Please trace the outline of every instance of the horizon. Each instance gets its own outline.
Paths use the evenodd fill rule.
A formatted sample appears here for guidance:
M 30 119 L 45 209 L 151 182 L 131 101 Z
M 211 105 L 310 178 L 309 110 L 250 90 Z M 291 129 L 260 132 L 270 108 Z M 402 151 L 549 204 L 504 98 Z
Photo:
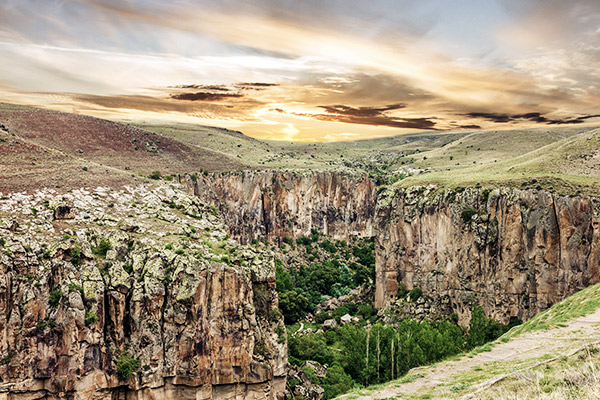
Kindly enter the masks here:
M 181 1 L 173 5 L 152 0 L 120 2 L 96 0 L 55 0 L 43 2 L 9 0 L 0 5 L 0 51 L 4 55 L 0 70 L 0 101 L 30 105 L 116 120 L 189 123 L 229 128 L 259 139 L 301 142 L 348 141 L 427 131 L 488 130 L 598 125 L 600 118 L 597 108 L 600 100 L 598 61 L 600 57 L 600 3 L 590 0 L 568 2 L 535 0 L 516 3 L 506 0 L 445 2 L 441 0 L 392 2 L 387 0 L 368 3 L 353 1 L 326 3 L 261 0 L 251 1 Z

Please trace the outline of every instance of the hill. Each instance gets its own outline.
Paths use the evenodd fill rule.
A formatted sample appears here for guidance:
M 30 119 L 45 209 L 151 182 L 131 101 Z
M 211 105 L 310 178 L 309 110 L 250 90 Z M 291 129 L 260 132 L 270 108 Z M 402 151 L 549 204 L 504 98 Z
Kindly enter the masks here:
M 442 149 L 437 149 L 422 153 L 422 159 L 413 163 L 418 168 L 427 169 L 426 173 L 410 177 L 401 183 L 405 186 L 418 185 L 430 183 L 452 187 L 480 184 L 493 187 L 498 186 L 541 188 L 563 194 L 589 194 L 598 193 L 600 172 L 600 129 L 537 131 L 522 131 L 489 133 L 483 132 L 471 135 Z
M 156 170 L 164 174 L 189 173 L 200 170 L 223 171 L 241 168 L 243 164 L 219 153 L 193 146 L 135 127 L 93 117 L 47 110 L 38 108 L 0 103 L 0 156 L 4 167 L 0 173 L 0 191 L 34 189 L 42 187 L 74 188 L 84 186 L 112 186 L 140 180 L 139 175 L 145 176 Z

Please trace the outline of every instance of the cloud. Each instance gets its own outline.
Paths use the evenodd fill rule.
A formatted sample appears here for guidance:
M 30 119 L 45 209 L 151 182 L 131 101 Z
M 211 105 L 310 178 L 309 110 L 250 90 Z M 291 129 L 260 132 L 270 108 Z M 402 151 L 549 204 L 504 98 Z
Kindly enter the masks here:
M 589 115 L 560 119 L 550 119 L 538 112 L 533 112 L 522 114 L 511 115 L 494 113 L 476 112 L 466 113 L 465 115 L 472 118 L 478 118 L 491 121 L 495 123 L 511 123 L 525 120 L 540 123 L 556 125 L 563 124 L 578 124 L 583 123 L 588 119 L 600 117 L 600 115 Z
M 407 106 L 403 104 L 394 104 L 381 107 L 375 107 L 365 106 L 356 108 L 348 106 L 343 105 L 323 106 L 318 107 L 324 109 L 327 113 L 332 114 L 342 115 L 356 117 L 360 118 L 365 117 L 372 117 L 381 116 L 386 111 L 401 109 Z
M 423 129 L 424 130 L 437 130 L 436 123 L 431 120 L 434 118 L 407 118 L 388 115 L 387 111 L 397 110 L 406 107 L 402 104 L 392 104 L 392 105 L 373 107 L 369 106 L 357 107 L 353 107 L 345 105 L 318 106 L 327 113 L 292 113 L 293 115 L 312 118 L 323 121 L 364 125 L 381 126 L 396 128 Z M 286 112 L 282 110 L 276 110 L 280 112 Z
M 243 95 L 239 93 L 222 93 L 200 92 L 196 92 L 194 93 L 188 93 L 174 94 L 170 96 L 173 99 L 179 100 L 194 101 L 217 101 L 230 98 L 236 98 L 243 97 Z

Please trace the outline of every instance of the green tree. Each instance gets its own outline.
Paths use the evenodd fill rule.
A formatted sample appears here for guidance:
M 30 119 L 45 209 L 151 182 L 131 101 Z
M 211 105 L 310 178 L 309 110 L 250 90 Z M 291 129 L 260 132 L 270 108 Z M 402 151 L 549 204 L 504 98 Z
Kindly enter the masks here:
M 467 343 L 468 348 L 471 348 L 485 344 L 486 336 L 486 330 L 487 320 L 484 312 L 481 306 L 477 305 L 472 307 L 471 312 L 471 317 L 468 334 Z
M 310 304 L 307 298 L 293 290 L 280 294 L 279 299 L 279 306 L 284 316 L 284 320 L 286 324 L 294 324 L 303 317 L 310 308 Z
M 327 373 L 323 383 L 324 393 L 324 399 L 330 399 L 336 397 L 341 394 L 345 393 L 354 387 L 355 383 L 352 379 L 338 363 L 335 363 L 327 369 Z

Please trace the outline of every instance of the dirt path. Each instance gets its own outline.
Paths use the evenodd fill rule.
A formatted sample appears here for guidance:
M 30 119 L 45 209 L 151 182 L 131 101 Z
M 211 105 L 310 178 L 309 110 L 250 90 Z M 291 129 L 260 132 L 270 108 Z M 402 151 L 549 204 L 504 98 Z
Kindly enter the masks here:
M 423 389 L 431 389 L 437 386 L 445 384 L 458 376 L 467 372 L 472 372 L 491 362 L 508 363 L 519 366 L 520 371 L 539 364 L 541 359 L 551 354 L 554 358 L 566 355 L 583 346 L 600 340 L 600 309 L 595 312 L 586 316 L 574 320 L 566 327 L 528 333 L 512 339 L 508 342 L 495 345 L 491 351 L 479 353 L 471 358 L 465 356 L 457 360 L 442 362 L 436 365 L 416 368 L 410 371 L 407 376 L 418 374 L 424 375 L 410 382 L 404 383 L 392 382 L 379 389 L 373 390 L 366 390 L 346 395 L 341 397 L 355 400 L 397 398 L 401 399 Z M 473 387 L 472 393 L 486 384 L 485 379 L 483 383 Z

